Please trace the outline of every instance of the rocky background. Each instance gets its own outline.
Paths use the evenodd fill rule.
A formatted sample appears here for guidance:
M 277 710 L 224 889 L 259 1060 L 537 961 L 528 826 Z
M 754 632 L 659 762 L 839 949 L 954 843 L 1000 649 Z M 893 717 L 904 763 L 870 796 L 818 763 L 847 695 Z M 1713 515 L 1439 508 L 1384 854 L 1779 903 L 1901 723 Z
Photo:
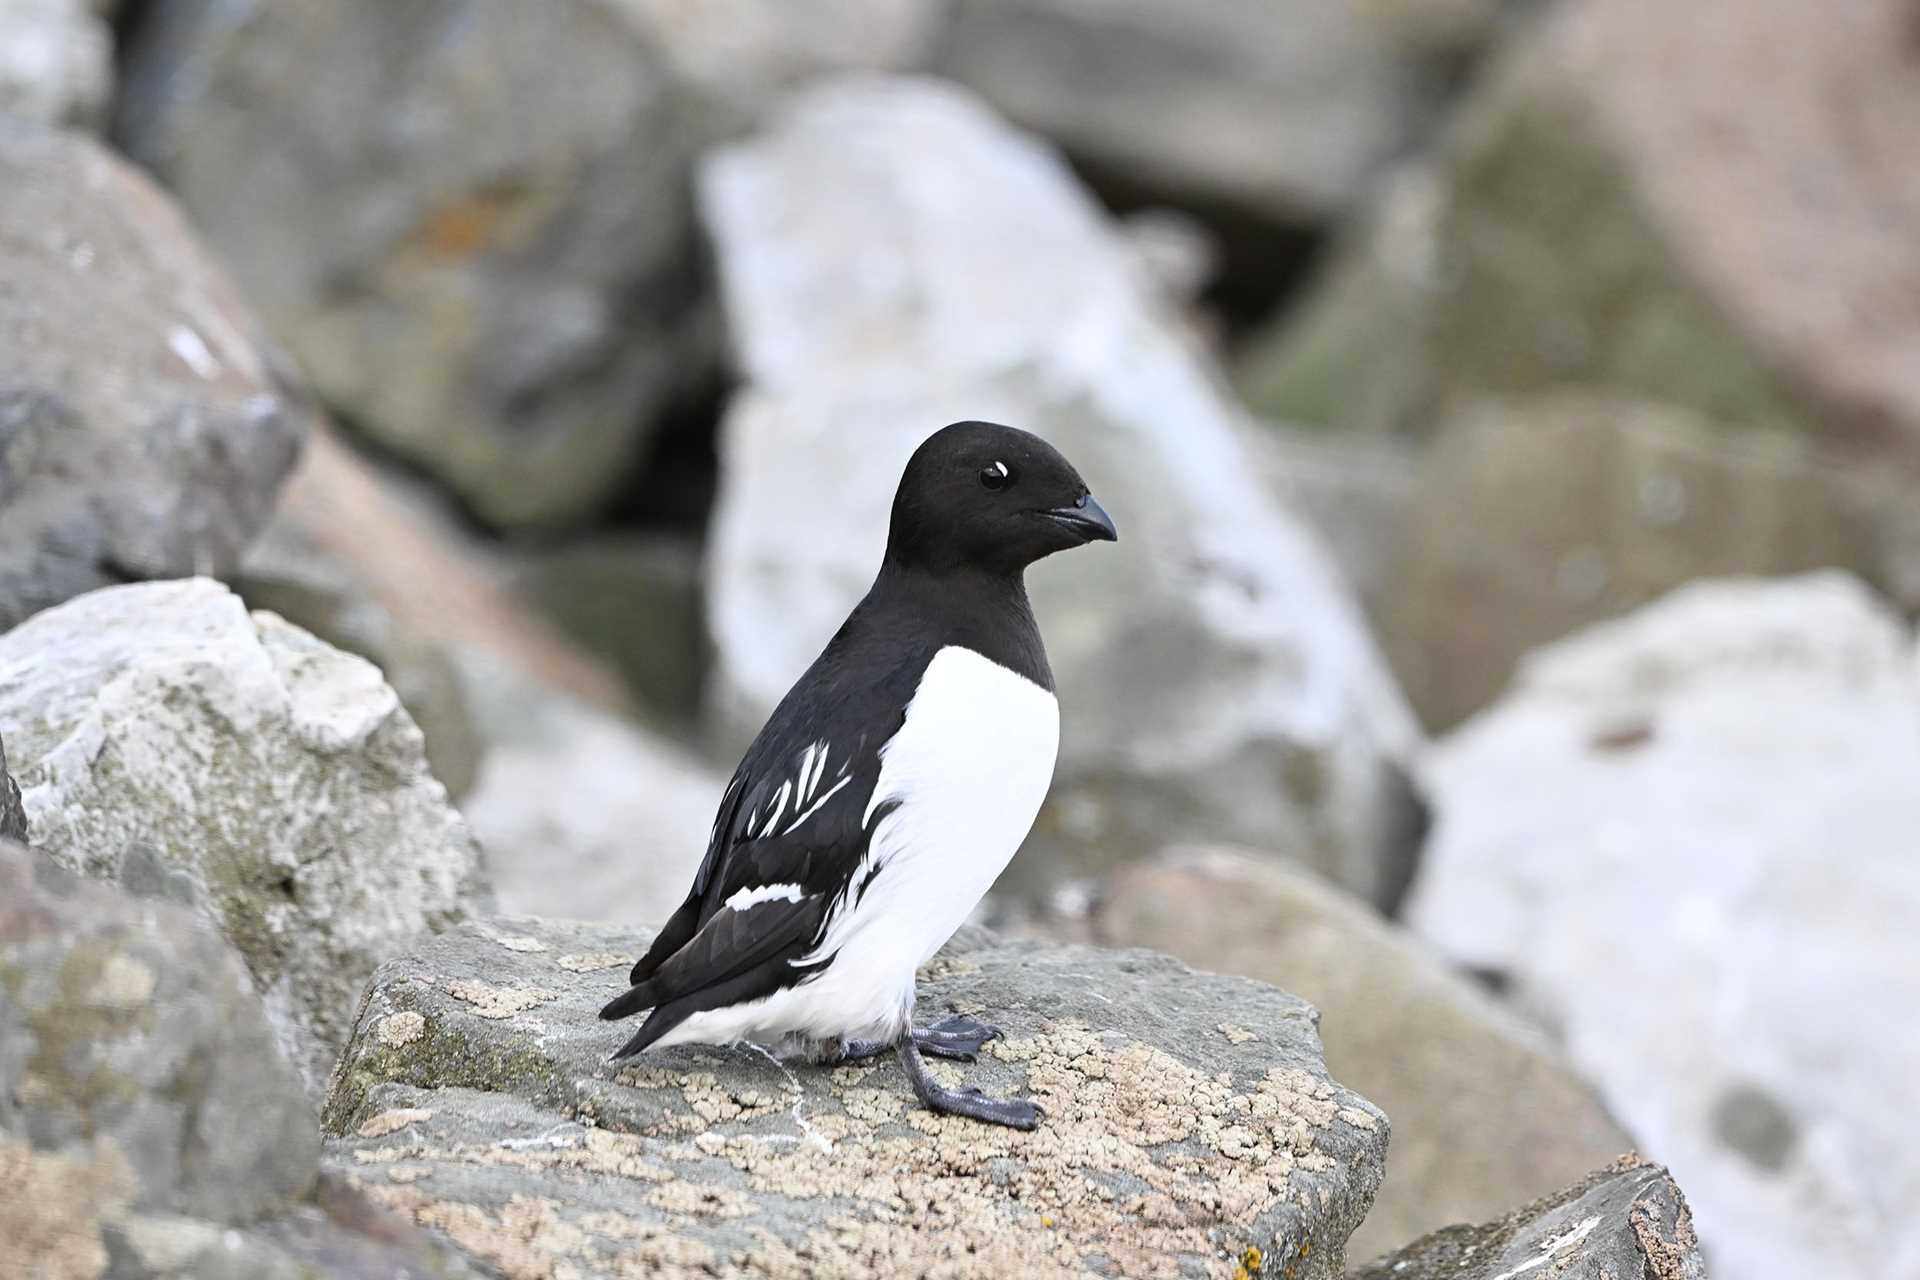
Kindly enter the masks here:
M 0 1275 L 36 1278 L 1064 1274 L 1434 1280 L 1920 1278 L 1920 1018 L 1920 56 L 1913 0 L 698 0 L 0 0 Z M 993 1010 L 1008 1027 L 965 1078 L 1042 1099 L 1050 1120 L 1027 1135 L 924 1115 L 884 1063 L 820 1072 L 739 1050 L 675 1049 L 615 1071 L 592 1013 L 686 887 L 736 753 L 870 579 L 901 462 L 930 430 L 968 416 L 1027 425 L 1073 456 L 1124 530 L 1117 547 L 1030 575 L 1065 706 L 1060 770 L 1035 833 L 980 916 L 924 975 L 923 1012 Z

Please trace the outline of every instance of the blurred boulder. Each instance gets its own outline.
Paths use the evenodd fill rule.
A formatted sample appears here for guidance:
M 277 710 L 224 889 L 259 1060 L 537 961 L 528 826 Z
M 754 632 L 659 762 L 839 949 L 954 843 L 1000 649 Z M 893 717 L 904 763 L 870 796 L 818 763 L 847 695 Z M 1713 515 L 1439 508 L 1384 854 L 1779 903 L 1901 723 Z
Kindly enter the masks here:
M 36 845 L 67 866 L 98 878 L 121 879 L 136 862 L 171 870 L 247 961 L 278 1040 L 312 1089 L 322 1084 L 347 1033 L 358 991 L 376 963 L 422 931 L 444 927 L 486 896 L 477 852 L 462 820 L 426 767 L 421 736 L 375 668 L 266 613 L 252 615 L 219 583 L 198 579 L 107 588 L 46 611 L 0 636 L 0 712 Z
M 763 138 L 716 152 L 702 173 L 702 207 L 718 248 L 726 308 L 744 384 L 722 424 L 722 489 L 710 546 L 708 614 L 717 649 L 712 705 L 739 742 L 757 726 L 865 591 L 882 555 L 893 491 L 912 448 L 947 421 L 984 417 L 1037 430 L 1076 462 L 1121 527 L 1120 543 L 1040 564 L 1028 576 L 1062 697 L 1063 749 L 1054 791 L 1010 885 L 1092 873 L 1188 837 L 1237 840 L 1275 849 L 1379 900 L 1398 887 L 1417 809 L 1399 767 L 1417 737 L 1413 722 L 1337 571 L 1315 539 L 1267 498 L 1234 429 L 1236 410 L 1167 314 L 1137 258 L 1050 150 L 999 123 L 965 92 L 932 82 L 866 76 L 804 94 Z
M 594 1018 L 649 937 L 634 929 L 511 916 L 462 927 L 379 971 L 327 1105 L 328 1165 L 363 1184 L 372 1198 L 450 1236 L 477 1259 L 515 1276 L 815 1275 L 832 1278 L 1204 1274 L 1251 1247 L 1286 1264 L 1295 1280 L 1332 1280 L 1381 1175 L 1389 1135 L 1385 1116 L 1326 1072 L 1307 1005 L 1263 983 L 1197 973 L 1156 954 L 992 942 L 935 956 L 919 989 L 922 1018 L 956 1007 L 987 1012 L 1006 1030 L 973 1064 L 937 1066 L 944 1078 L 1041 1101 L 1048 1116 L 1029 1134 L 921 1111 L 890 1058 L 834 1069 L 781 1062 L 747 1047 L 665 1049 L 623 1065 L 605 1060 L 622 1033 Z
M 254 320 L 166 196 L 91 139 L 0 114 L 0 382 L 0 630 L 79 593 L 133 579 L 228 571 L 267 517 L 277 488 L 313 415 L 258 334 Z
M 412 0 L 407 4 L 313 5 L 292 0 L 186 0 L 146 8 L 130 42 L 116 132 L 130 151 L 175 189 L 333 406 L 356 427 L 445 480 L 484 520 L 510 529 L 578 523 L 607 502 L 642 463 L 653 422 L 718 356 L 708 288 L 691 216 L 687 175 L 699 148 L 741 125 L 744 103 L 820 55 L 833 62 L 897 56 L 912 43 L 913 11 L 896 4 L 669 4 L 654 0 L 561 0 L 529 7 L 506 0 Z M 827 20 L 805 43 L 785 40 L 811 16 Z
M 657 534 L 609 534 L 514 555 L 507 584 L 577 644 L 617 673 L 640 704 L 676 721 L 692 722 L 699 714 L 710 651 L 704 616 L 701 548 L 694 539 Z
M 1166 5 L 1140 0 L 1089 4 L 1066 0 L 957 0 L 934 69 L 973 88 L 1016 122 L 1054 140 L 1096 174 L 1106 173 L 1167 199 L 1218 203 L 1297 223 L 1325 221 L 1359 198 L 1380 164 L 1407 148 L 1437 112 L 1453 70 L 1495 34 L 1502 0 L 1295 0 L 1285 4 L 1228 0 Z
M 104 124 L 113 88 L 113 40 L 110 21 L 114 0 L 0 0 L 0 116 L 12 116 L 53 125 L 96 128 Z
M 1530 657 L 1504 700 L 1431 750 L 1421 773 L 1437 817 L 1406 912 L 1411 924 L 1461 964 L 1507 976 L 1515 997 L 1560 1031 L 1572 1058 L 1629 1128 L 1686 1183 L 1716 1267 L 1749 1280 L 1819 1275 L 1905 1275 L 1920 1259 L 1920 1161 L 1899 1124 L 1920 1073 L 1920 1022 L 1887 1011 L 1920 1008 L 1920 974 L 1910 941 L 1920 928 L 1920 863 L 1913 857 L 1920 805 L 1920 660 L 1901 620 L 1849 577 L 1826 574 L 1781 581 L 1719 581 L 1691 586 L 1621 621 L 1596 627 Z
M 18 786 L 8 771 L 4 743 L 0 741 L 0 840 L 10 840 L 25 844 L 28 838 L 26 819 Z
M 1573 1185 L 1489 1223 L 1448 1227 L 1349 1273 L 1348 1280 L 1508 1280 L 1531 1273 L 1572 1280 L 1705 1280 L 1707 1273 L 1685 1195 L 1663 1167 L 1629 1158 L 1597 1171 Z
M 1494 1215 L 1507 1207 L 1549 1193 L 1635 1145 L 1547 1040 L 1413 938 L 1318 877 L 1237 850 L 1182 849 L 1120 873 L 1107 887 L 1095 925 L 1103 942 L 1163 950 L 1201 969 L 1284 983 L 1318 1009 L 1329 1069 L 1386 1110 L 1394 1125 L 1386 1180 L 1349 1250 L 1357 1259 L 1373 1256 L 1444 1225 Z
M 687 314 L 701 292 L 682 175 L 702 137 L 700 123 L 632 23 L 609 0 L 564 0 L 538 6 L 456 0 L 348 6 L 185 0 L 149 9 L 132 37 L 116 131 L 128 150 L 173 188 L 336 410 L 362 430 L 435 472 L 487 519 L 509 526 L 551 524 L 589 515 L 639 459 L 650 418 L 673 393 L 683 367 L 700 360 L 705 330 Z
M 1920 128 L 1920 78 L 1914 75 L 1910 0 L 1855 0 L 1841 10 L 1794 0 L 1710 0 L 1678 7 L 1656 0 L 1586 0 L 1556 7 L 1484 77 L 1430 173 L 1401 182 L 1369 232 L 1337 259 L 1320 290 L 1247 355 L 1240 378 L 1255 407 L 1290 420 L 1427 432 L 1435 408 L 1485 393 L 1526 394 L 1574 383 L 1676 404 L 1735 424 L 1771 426 L 1920 459 L 1920 313 L 1910 303 L 1920 288 L 1920 170 L 1912 140 Z
M 470 1274 L 464 1265 L 318 1169 L 320 1142 L 310 1103 L 280 1052 L 243 966 L 223 940 L 176 906 L 133 900 L 106 886 L 86 883 L 42 857 L 0 840 L 0 1187 L 0 1274 L 23 1277 L 178 1277 L 182 1280 L 361 1280 Z
M 291 572 L 336 580 L 343 595 L 336 601 L 320 590 L 289 619 L 306 628 L 327 632 L 342 608 L 354 615 L 338 625 L 341 645 L 380 663 L 384 651 L 379 616 L 390 617 L 395 646 L 431 665 L 432 679 L 407 681 L 438 692 L 439 673 L 449 661 L 455 669 L 470 649 L 493 653 L 543 682 L 593 703 L 619 711 L 628 703 L 619 675 L 573 644 L 509 589 L 512 570 L 497 550 L 467 532 L 436 494 L 372 463 L 324 429 L 316 431 L 287 485 L 259 556 L 240 577 L 242 585 L 253 585 L 253 571 L 270 580 L 287 562 L 278 552 L 312 553 Z M 463 756 L 455 772 L 476 770 L 484 740 Z M 472 734 L 471 715 L 462 709 L 457 716 Z M 295 593 L 281 593 L 279 603 L 295 603 Z M 455 698 L 445 700 L 450 719 Z M 441 749 L 429 738 L 429 754 Z
M 1400 559 L 1407 549 L 1408 529 L 1425 481 L 1424 453 L 1399 439 L 1334 433 L 1264 421 L 1241 434 L 1262 484 L 1275 499 L 1314 530 L 1375 623 L 1388 611 Z
M 1430 726 L 1450 727 L 1493 700 L 1525 652 L 1587 624 L 1617 616 L 1693 579 L 1710 576 L 1787 573 L 1839 565 L 1875 577 L 1885 565 L 1879 529 L 1894 506 L 1911 506 L 1911 492 L 1877 501 L 1852 471 L 1820 460 L 1804 439 L 1784 432 L 1730 431 L 1686 410 L 1622 398 L 1563 392 L 1555 396 L 1468 404 L 1445 421 L 1423 470 L 1380 619 L 1383 642 L 1415 706 Z
M 615 919 L 630 923 L 661 924 L 683 899 L 705 852 L 727 777 L 650 730 L 528 677 L 498 659 L 471 653 L 463 664 L 468 697 L 489 750 L 463 811 L 483 850 L 502 910 L 591 920 Z

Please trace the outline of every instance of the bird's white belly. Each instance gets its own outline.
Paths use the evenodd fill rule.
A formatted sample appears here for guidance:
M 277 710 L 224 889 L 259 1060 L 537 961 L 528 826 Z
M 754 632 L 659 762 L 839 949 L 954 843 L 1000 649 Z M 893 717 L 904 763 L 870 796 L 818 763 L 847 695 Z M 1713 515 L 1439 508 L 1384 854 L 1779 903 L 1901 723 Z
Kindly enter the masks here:
M 866 863 L 855 876 L 854 886 L 877 871 L 863 896 L 849 898 L 810 960 L 833 957 L 819 977 L 750 1005 L 696 1015 L 660 1043 L 796 1037 L 891 1040 L 911 1019 L 914 974 L 961 925 L 1011 860 L 1033 824 L 1050 784 L 1058 748 L 1058 707 L 1053 693 L 969 649 L 949 645 L 931 660 L 899 730 L 883 749 L 881 770 L 867 817 L 872 826 Z

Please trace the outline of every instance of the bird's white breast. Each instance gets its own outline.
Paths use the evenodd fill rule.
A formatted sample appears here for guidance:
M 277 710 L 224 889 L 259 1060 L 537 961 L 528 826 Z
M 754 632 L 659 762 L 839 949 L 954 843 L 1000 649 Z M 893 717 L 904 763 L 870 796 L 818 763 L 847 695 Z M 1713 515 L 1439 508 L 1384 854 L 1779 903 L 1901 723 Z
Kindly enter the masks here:
M 951 645 L 934 655 L 908 707 L 902 727 L 882 750 L 880 775 L 866 816 L 872 825 L 866 862 L 856 879 L 873 870 L 872 885 L 833 922 L 816 955 L 835 955 L 823 982 L 838 985 L 858 976 L 876 987 L 868 999 L 882 999 L 881 987 L 898 987 L 909 1002 L 914 971 L 937 951 L 972 911 L 1017 851 L 1033 824 L 1050 784 L 1057 754 L 1059 727 L 1057 701 L 1051 692 L 971 650 Z

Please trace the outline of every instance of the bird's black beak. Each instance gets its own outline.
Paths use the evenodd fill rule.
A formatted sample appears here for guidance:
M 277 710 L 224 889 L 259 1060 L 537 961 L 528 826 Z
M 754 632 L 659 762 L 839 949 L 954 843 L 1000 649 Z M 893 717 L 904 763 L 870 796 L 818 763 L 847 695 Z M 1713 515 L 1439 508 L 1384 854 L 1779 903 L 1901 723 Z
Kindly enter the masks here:
M 1083 494 L 1073 505 L 1051 509 L 1044 514 L 1070 529 L 1082 543 L 1098 540 L 1117 541 L 1117 531 L 1111 518 L 1092 494 Z

